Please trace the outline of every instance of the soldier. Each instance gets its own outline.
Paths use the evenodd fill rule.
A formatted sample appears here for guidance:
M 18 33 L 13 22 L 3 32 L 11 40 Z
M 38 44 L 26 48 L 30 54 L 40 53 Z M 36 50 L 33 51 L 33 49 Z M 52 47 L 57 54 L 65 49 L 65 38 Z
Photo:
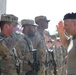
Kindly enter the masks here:
M 60 37 L 56 37 L 56 35 L 53 35 L 51 36 L 54 41 L 53 40 L 54 49 L 54 53 L 56 64 L 57 74 L 60 75 L 66 75 L 66 71 L 65 62 L 65 58 L 66 54 L 67 54 L 65 49 L 62 47 L 62 43 L 61 42 Z
M 13 29 L 18 23 L 18 18 L 15 16 L 11 14 L 3 14 L 1 17 L 0 26 L 1 30 L 0 37 L 0 57 L 2 58 L 1 63 L 2 61 L 1 70 L 1 75 L 18 75 L 16 69 L 16 64 L 15 66 L 16 62 L 16 61 L 13 55 L 12 48 L 13 50 L 14 44 L 18 41 L 14 40 L 15 41 L 13 45 L 12 42 L 13 42 L 11 37 L 10 37 L 13 31 Z M 10 41 L 11 41 L 11 42 L 10 43 Z
M 42 66 L 42 64 L 44 61 L 44 57 L 42 57 L 42 53 L 44 53 L 44 47 L 40 38 L 36 33 L 35 35 L 37 28 L 38 25 L 35 25 L 33 20 L 25 19 L 24 19 L 20 22 L 22 22 L 23 29 L 23 33 L 26 35 L 27 35 L 28 38 L 32 41 L 33 47 L 33 48 L 37 50 L 37 55 L 35 56 L 37 56 L 36 60 L 38 60 L 34 62 L 39 62 L 38 65 L 38 67 L 36 64 L 35 66 L 37 66 L 37 71 L 38 73 L 38 69 L 39 70 L 42 68 L 39 69 L 39 65 L 40 63 L 40 66 Z M 41 74 L 40 73 L 40 75 L 41 75 Z
M 47 31 L 44 32 L 45 36 L 45 40 L 48 47 L 47 57 L 48 55 L 47 59 L 49 63 L 47 64 L 49 64 L 48 71 L 48 75 L 54 75 L 53 71 L 54 71 L 53 65 L 53 61 L 52 54 L 51 54 L 53 50 L 52 45 L 53 47 L 53 42 L 51 37 L 49 36 L 51 36 L 49 32 Z
M 29 66 L 28 65 L 29 60 L 31 63 L 33 61 L 33 57 L 31 53 L 33 47 L 32 46 L 30 40 L 26 37 L 27 36 L 22 33 L 17 31 L 13 33 L 12 36 L 17 38 L 14 39 L 18 38 L 16 39 L 19 39 L 15 47 L 16 50 L 21 63 L 21 70 L 20 74 L 23 75 L 24 75 L 29 71 L 31 70 L 31 67 Z M 27 44 L 27 42 L 28 42 L 28 43 Z M 30 48 L 29 49 L 29 47 L 30 47 Z
M 67 63 L 67 75 L 76 75 L 76 65 L 75 67 L 76 63 L 75 56 L 76 58 L 75 54 L 76 56 L 76 51 L 75 53 L 76 49 L 75 46 L 76 48 L 75 40 L 76 42 L 76 13 L 72 13 L 74 12 L 65 14 L 63 19 L 64 21 L 64 25 L 62 21 L 59 22 L 57 26 L 57 29 L 61 39 L 62 44 L 67 50 L 67 56 L 68 54 Z M 65 35 L 65 32 L 66 33 L 72 36 L 69 40 Z
M 60 40 L 56 38 L 55 43 L 54 41 L 55 49 L 56 60 L 57 68 L 57 74 L 60 75 L 61 75 L 62 69 L 63 56 L 62 47 Z
M 33 63 L 33 57 L 32 53 L 33 47 L 32 43 L 28 37 L 26 36 L 28 35 L 25 35 L 22 33 L 16 30 L 12 35 L 14 36 L 12 37 L 16 36 L 17 38 L 21 37 L 23 37 L 19 39 L 18 43 L 15 47 L 16 50 L 19 50 L 17 52 L 19 55 L 18 56 L 22 62 L 21 65 L 22 63 L 21 68 L 21 73 L 22 75 L 26 75 L 26 73 L 30 71 L 31 70 L 32 70 L 30 66 L 31 65 L 27 65 L 30 63 L 28 62 Z M 21 54 L 20 55 L 20 53 L 21 53 Z
M 36 33 L 41 39 L 43 43 L 44 46 L 44 54 L 42 54 L 42 57 L 44 57 L 44 61 L 43 62 L 44 64 L 43 64 L 42 69 L 43 69 L 43 72 L 41 72 L 41 70 L 39 71 L 39 75 L 45 75 L 45 73 L 47 74 L 47 70 L 46 70 L 46 67 L 49 67 L 45 63 L 47 59 L 46 58 L 47 47 L 45 42 L 45 37 L 44 37 L 44 30 L 48 28 L 48 23 L 50 20 L 47 20 L 46 16 L 37 16 L 35 17 L 35 23 L 39 25 L 37 29 L 37 33 Z M 47 66 L 45 67 L 45 66 Z
M 2 51 L 0 51 L 1 54 L 2 55 L 1 57 L 3 58 L 2 56 L 4 55 L 5 57 L 4 59 L 2 59 L 2 64 L 4 64 L 4 65 L 2 65 L 1 70 L 2 70 L 3 75 L 6 75 L 7 74 L 7 75 L 25 75 L 24 67 L 27 67 L 25 65 L 26 62 L 28 64 L 29 61 L 32 59 L 32 55 L 30 54 L 28 46 L 27 46 L 26 40 L 23 39 L 25 38 L 25 35 L 20 32 L 13 32 L 14 28 L 19 23 L 17 23 L 18 18 L 13 15 L 3 15 L 1 19 L 0 25 L 1 25 L 1 34 L 0 34 L 1 42 L 2 44 L 1 44 L 2 47 L 1 48 Z M 6 62 L 6 60 L 5 59 L 9 60 L 8 62 Z M 10 63 L 7 66 L 6 63 Z M 11 67 L 9 71 L 8 68 Z M 10 60 L 9 60 L 9 57 L 10 57 Z M 24 61 L 24 60 L 27 60 L 27 61 Z M 4 65 L 6 65 L 5 67 Z M 3 47 L 3 46 L 5 46 Z M 2 49 L 2 48 L 4 48 Z M 14 62 L 14 61 L 16 61 Z M 6 28 L 6 29 L 5 29 Z M 27 39 L 28 40 L 28 39 Z M 31 47 L 30 47 L 31 48 Z M 8 58 L 7 57 L 8 57 Z M 5 61 L 5 62 L 4 62 Z M 13 61 L 13 62 L 12 61 Z M 11 64 L 11 65 L 10 65 Z M 6 69 L 7 68 L 7 69 Z M 28 69 L 27 70 L 28 70 Z

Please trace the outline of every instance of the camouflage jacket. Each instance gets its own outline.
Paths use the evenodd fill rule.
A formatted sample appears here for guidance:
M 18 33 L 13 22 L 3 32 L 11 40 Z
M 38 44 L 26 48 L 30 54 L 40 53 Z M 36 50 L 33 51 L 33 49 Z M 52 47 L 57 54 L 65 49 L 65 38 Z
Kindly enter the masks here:
M 1 33 L 0 39 L 0 43 L 1 47 L 0 45 L 1 50 L 0 48 L 0 54 L 2 58 L 2 72 L 4 75 L 8 74 L 6 75 L 16 75 L 17 73 L 16 72 L 16 68 L 15 63 L 16 65 L 16 59 L 15 61 L 14 55 L 12 51 L 13 48 L 17 49 L 16 50 L 17 56 L 21 64 L 21 71 L 22 73 L 24 69 L 26 72 L 27 68 L 28 67 L 24 67 L 27 63 L 28 65 L 28 61 L 34 60 L 32 58 L 32 56 L 27 45 L 26 41 L 24 39 L 24 35 L 20 33 L 13 33 L 10 37 L 6 37 L 5 35 Z M 9 69 L 10 67 L 10 71 Z M 7 64 L 9 65 L 6 65 Z
M 17 75 L 16 71 L 15 62 L 15 61 L 12 51 L 8 49 L 8 47 L 3 43 L 7 40 L 9 39 L 4 35 L 5 34 L 0 33 L 0 57 L 2 58 L 1 63 L 2 61 L 1 70 L 1 74 L 4 75 Z M 9 43 L 10 43 L 10 42 L 9 41 Z
M 29 39 L 28 39 L 26 35 L 23 34 L 17 37 L 23 37 L 19 39 L 18 44 L 16 44 L 15 48 L 16 48 L 18 56 L 22 62 L 22 68 L 21 66 L 22 72 L 26 72 L 25 73 L 29 71 L 30 69 L 31 71 L 31 67 L 28 65 L 28 61 L 34 62 L 33 61 L 32 51 L 31 53 L 32 49 L 32 44 Z M 27 44 L 27 42 L 28 42 L 28 43 Z M 29 47 L 30 47 L 30 48 L 29 49 Z
M 46 54 L 47 46 L 46 48 L 45 38 L 43 34 L 41 34 L 38 30 L 36 33 L 36 41 L 39 41 L 39 44 L 37 44 L 41 47 L 38 47 L 38 59 L 43 62 L 47 61 L 46 60 Z M 38 37 L 38 38 L 37 39 L 37 37 Z

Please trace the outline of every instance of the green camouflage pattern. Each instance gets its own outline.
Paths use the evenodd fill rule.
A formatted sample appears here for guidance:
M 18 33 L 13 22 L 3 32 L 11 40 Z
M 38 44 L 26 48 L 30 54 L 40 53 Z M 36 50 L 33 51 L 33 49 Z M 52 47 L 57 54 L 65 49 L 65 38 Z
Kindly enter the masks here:
M 40 66 L 40 70 L 38 71 L 38 75 L 45 75 L 46 67 L 45 63 L 46 61 L 46 52 L 47 48 L 46 47 L 45 38 L 43 34 L 40 33 L 42 32 L 38 31 L 37 30 L 36 35 L 38 35 L 38 36 L 41 41 L 41 49 L 38 48 L 38 53 L 37 51 L 38 55 L 38 60 L 40 60 L 41 65 Z M 37 40 L 38 40 L 38 39 L 37 38 Z
M 1 71 L 1 75 L 17 75 L 16 70 L 15 64 L 15 60 L 12 53 L 7 47 L 3 41 L 6 39 L 6 36 L 3 35 L 2 37 L 2 33 L 0 36 L 0 57 L 2 57 L 2 62 Z
M 39 25 L 34 24 L 34 20 L 28 19 L 25 19 L 21 20 L 22 27 L 23 26 L 28 25 L 32 25 L 37 26 Z
M 1 21 L 11 22 L 12 24 L 17 25 L 18 23 L 18 17 L 15 16 L 11 14 L 2 14 L 1 17 Z
M 1 32 L 1 36 L 0 39 L 1 37 L 1 42 L 2 42 L 0 47 L 1 49 L 0 53 L 2 54 L 0 54 L 2 58 L 2 74 L 5 75 L 6 75 L 7 72 L 7 75 L 17 75 L 15 63 L 16 61 L 13 55 L 12 50 L 14 47 L 16 50 L 16 52 L 18 57 L 21 64 L 20 69 L 21 67 L 20 74 L 20 75 L 24 73 L 25 72 L 27 72 L 27 70 L 29 71 L 29 69 L 28 70 L 27 67 L 25 66 L 29 63 L 27 63 L 30 59 L 30 61 L 33 60 L 32 57 L 31 52 L 30 54 L 29 49 L 26 42 L 23 38 L 24 38 L 24 35 L 23 34 L 18 32 L 14 32 L 10 37 L 6 37 L 4 34 L 3 36 Z M 10 71 L 9 69 L 10 67 Z
M 31 70 L 31 68 L 28 64 L 28 61 L 31 61 L 32 63 L 33 59 L 32 54 L 29 49 L 27 44 L 26 40 L 29 42 L 29 46 L 30 46 L 32 50 L 32 45 L 30 40 L 29 40 L 27 36 L 22 34 L 23 35 L 19 35 L 22 37 L 23 37 L 23 38 L 19 40 L 17 45 L 15 47 L 18 53 L 16 54 L 20 54 L 17 56 L 20 58 L 21 62 L 21 68 L 22 74 L 26 74 L 27 72 Z M 20 37 L 18 36 L 17 34 L 18 38 Z M 24 39 L 25 37 L 26 39 Z
M 36 16 L 35 19 L 35 23 L 36 23 L 40 20 L 44 20 L 48 22 L 51 20 L 48 20 L 46 16 L 40 15 L 42 16 Z

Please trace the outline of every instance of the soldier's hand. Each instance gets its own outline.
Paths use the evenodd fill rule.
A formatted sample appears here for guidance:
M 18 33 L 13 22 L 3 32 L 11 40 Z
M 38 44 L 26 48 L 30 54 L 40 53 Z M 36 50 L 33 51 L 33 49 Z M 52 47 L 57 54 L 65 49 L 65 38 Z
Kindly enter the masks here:
M 64 34 L 64 25 L 62 21 L 59 21 L 58 25 L 56 25 L 58 33 L 61 35 L 62 34 Z

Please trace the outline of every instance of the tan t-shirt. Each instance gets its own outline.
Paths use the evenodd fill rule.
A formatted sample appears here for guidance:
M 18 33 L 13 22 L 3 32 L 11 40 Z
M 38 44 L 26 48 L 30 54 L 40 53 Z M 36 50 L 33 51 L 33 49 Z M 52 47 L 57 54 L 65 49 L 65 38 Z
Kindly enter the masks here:
M 67 74 L 70 75 L 68 74 L 75 75 L 76 75 L 76 39 L 71 39 L 67 49 L 68 56 L 67 63 Z

